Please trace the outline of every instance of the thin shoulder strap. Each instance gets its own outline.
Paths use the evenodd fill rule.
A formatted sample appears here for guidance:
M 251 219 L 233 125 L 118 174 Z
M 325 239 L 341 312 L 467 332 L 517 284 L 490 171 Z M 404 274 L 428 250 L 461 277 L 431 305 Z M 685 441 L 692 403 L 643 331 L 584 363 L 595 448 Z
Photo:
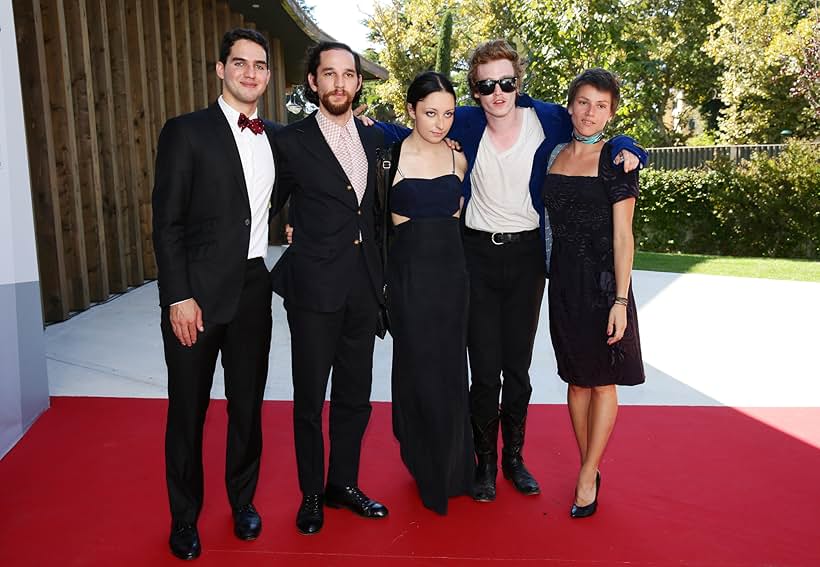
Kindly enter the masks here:
M 455 174 L 455 153 L 453 149 L 454 148 L 451 148 L 452 160 L 452 173 Z

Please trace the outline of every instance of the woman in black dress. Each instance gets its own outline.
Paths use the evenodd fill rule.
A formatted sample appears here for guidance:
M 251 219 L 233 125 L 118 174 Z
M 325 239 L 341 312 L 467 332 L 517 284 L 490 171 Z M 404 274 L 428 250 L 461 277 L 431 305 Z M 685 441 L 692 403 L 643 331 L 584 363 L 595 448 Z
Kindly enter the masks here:
M 544 199 L 553 235 L 553 247 L 550 260 L 549 297 L 550 330 L 560 376 L 568 385 L 568 407 L 582 462 L 570 515 L 574 518 L 588 517 L 596 511 L 601 478 L 599 465 L 615 422 L 618 408 L 616 385 L 638 385 L 645 381 L 639 338 L 636 307 L 631 287 L 631 275 L 634 247 L 632 221 L 638 190 L 638 172 L 625 173 L 609 161 L 610 150 L 603 138 L 603 130 L 614 114 L 621 96 L 617 77 L 602 69 L 590 69 L 575 78 L 569 89 L 568 106 L 573 126 L 573 140 L 555 148 L 544 187 Z
M 388 254 L 387 293 L 393 340 L 392 393 L 394 433 L 400 445 L 402 459 L 417 484 L 424 505 L 441 514 L 446 514 L 450 497 L 469 493 L 472 481 L 473 449 L 469 420 L 466 345 L 468 282 L 460 232 L 461 183 L 467 164 L 463 154 L 452 151 L 444 142 L 453 120 L 455 105 L 455 93 L 450 81 L 440 73 L 428 72 L 418 76 L 408 88 L 407 110 L 416 123 L 412 133 L 393 150 L 394 175 L 388 199 L 393 226 L 393 240 Z

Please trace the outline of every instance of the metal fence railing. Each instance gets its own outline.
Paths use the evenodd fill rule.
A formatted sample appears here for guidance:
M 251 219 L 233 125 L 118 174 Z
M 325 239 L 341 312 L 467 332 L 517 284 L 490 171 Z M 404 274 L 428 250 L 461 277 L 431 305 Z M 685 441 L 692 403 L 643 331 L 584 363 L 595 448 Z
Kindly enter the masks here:
M 648 148 L 649 158 L 649 166 L 659 169 L 683 169 L 697 167 L 708 161 L 712 160 L 718 157 L 726 157 L 736 163 L 744 159 L 749 159 L 753 153 L 766 152 L 770 157 L 779 154 L 786 144 L 761 144 L 759 145 L 731 145 L 666 147 Z

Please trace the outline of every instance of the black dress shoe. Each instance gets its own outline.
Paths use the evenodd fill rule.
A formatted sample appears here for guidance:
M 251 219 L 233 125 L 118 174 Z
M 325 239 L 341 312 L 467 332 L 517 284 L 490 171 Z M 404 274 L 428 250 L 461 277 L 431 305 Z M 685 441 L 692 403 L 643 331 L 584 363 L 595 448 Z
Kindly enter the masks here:
M 299 532 L 305 535 L 311 535 L 319 532 L 323 525 L 323 497 L 321 493 L 303 495 L 302 501 L 296 517 L 296 525 Z
M 329 507 L 336 508 L 346 508 L 363 517 L 376 519 L 385 517 L 389 514 L 386 507 L 380 503 L 367 497 L 357 486 L 339 487 L 327 485 L 325 495 L 325 502 Z
M 523 494 L 528 495 L 535 495 L 540 494 L 540 488 L 538 483 L 524 465 L 523 458 L 520 456 L 510 457 L 502 456 L 502 469 L 505 479 L 511 480 L 516 489 Z
M 496 498 L 496 487 L 497 465 L 493 464 L 479 462 L 475 470 L 475 479 L 473 489 L 473 500 L 481 502 L 493 502 Z
M 600 488 L 601 480 L 600 472 L 596 472 L 596 493 L 594 501 L 590 504 L 585 506 L 578 506 L 574 502 L 570 512 L 571 517 L 576 519 L 589 517 L 595 513 L 597 509 L 597 500 Z
M 169 542 L 170 549 L 174 556 L 180 559 L 187 560 L 192 560 L 197 558 L 201 553 L 201 546 L 197 529 L 195 525 L 179 522 L 174 522 L 172 526 Z
M 254 540 L 259 536 L 262 526 L 262 521 L 260 516 L 252 504 L 247 504 L 234 510 L 233 514 L 234 524 L 234 532 L 237 537 L 242 540 Z

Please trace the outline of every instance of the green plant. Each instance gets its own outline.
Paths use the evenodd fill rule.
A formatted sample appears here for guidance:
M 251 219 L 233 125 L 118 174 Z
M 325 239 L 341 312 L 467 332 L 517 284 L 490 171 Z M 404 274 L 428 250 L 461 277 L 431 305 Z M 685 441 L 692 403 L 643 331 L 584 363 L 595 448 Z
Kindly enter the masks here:
M 659 252 L 677 252 L 719 255 L 815 259 L 820 257 L 820 148 L 807 143 L 794 141 L 779 156 L 772 158 L 762 153 L 738 165 L 724 159 L 712 161 L 703 168 L 671 171 L 649 169 L 641 174 L 641 192 L 634 224 L 638 249 Z

